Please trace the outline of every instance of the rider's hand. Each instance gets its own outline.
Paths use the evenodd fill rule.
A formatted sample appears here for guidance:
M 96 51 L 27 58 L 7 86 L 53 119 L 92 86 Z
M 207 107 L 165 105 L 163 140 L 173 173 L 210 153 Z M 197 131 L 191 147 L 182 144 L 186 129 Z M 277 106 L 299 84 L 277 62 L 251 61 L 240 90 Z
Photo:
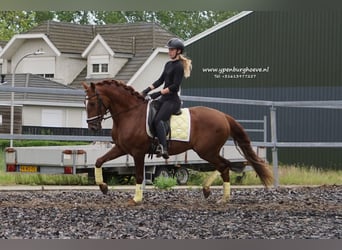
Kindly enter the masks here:
M 151 98 L 154 99 L 158 98 L 161 94 L 161 91 L 157 91 L 159 92 L 155 92 L 151 94 L 150 95 Z
M 142 94 L 145 98 L 147 95 L 151 90 L 151 88 L 149 87 L 147 88 L 141 92 L 141 96 Z

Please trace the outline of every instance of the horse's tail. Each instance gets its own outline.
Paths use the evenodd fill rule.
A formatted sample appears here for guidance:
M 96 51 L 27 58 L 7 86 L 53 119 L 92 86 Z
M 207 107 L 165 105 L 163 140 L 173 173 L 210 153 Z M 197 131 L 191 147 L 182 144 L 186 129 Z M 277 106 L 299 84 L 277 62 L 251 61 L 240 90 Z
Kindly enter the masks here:
M 273 176 L 269 166 L 266 162 L 265 162 L 256 154 L 251 145 L 250 139 L 248 135 L 243 128 L 240 123 L 239 123 L 229 115 L 226 115 L 226 118 L 230 126 L 231 130 L 231 135 L 234 140 L 242 151 L 244 155 L 247 160 L 252 166 L 264 185 L 267 187 L 273 183 Z

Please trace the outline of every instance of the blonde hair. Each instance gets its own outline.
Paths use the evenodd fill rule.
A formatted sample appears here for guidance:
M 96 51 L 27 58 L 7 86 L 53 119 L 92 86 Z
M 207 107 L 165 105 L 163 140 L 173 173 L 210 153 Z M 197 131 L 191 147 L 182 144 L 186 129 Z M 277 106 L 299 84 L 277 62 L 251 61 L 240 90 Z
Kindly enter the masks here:
M 192 60 L 191 60 L 188 58 L 187 58 L 181 54 L 180 53 L 179 57 L 183 65 L 184 69 L 184 77 L 187 78 L 190 76 L 192 68 Z

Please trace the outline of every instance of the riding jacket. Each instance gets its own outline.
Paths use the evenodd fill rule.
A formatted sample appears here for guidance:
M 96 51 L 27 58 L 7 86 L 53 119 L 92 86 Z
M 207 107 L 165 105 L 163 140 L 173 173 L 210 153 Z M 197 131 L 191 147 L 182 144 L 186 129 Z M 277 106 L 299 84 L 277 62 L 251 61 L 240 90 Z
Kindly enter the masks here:
M 180 101 L 179 100 L 178 91 L 179 91 L 182 80 L 184 76 L 184 70 L 182 62 L 180 60 L 177 60 L 173 61 L 168 61 L 165 65 L 163 72 L 158 80 L 155 81 L 152 85 L 156 88 L 163 84 L 164 82 L 164 88 L 169 88 L 170 92 L 168 94 L 162 95 L 161 99 L 159 100 L 162 102 L 168 100 Z

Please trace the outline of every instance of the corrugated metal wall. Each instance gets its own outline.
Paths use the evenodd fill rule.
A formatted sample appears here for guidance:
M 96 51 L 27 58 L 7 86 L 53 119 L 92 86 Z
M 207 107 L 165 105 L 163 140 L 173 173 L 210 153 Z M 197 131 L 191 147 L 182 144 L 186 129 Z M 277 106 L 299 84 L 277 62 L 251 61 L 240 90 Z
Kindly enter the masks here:
M 277 101 L 342 100 L 342 11 L 303 11 L 279 12 L 254 12 L 187 46 L 186 50 L 187 54 L 193 61 L 193 69 L 192 76 L 184 82 L 182 89 L 182 95 L 189 95 Z M 342 110 L 313 109 L 301 108 L 277 108 L 278 141 L 333 142 L 342 141 Z M 282 149 L 279 158 L 281 162 L 333 166 L 342 167 L 341 149 L 329 150 L 320 150 L 314 149 L 314 161 L 310 150 L 288 150 Z M 191 106 L 200 104 L 214 107 L 232 115 L 238 119 L 261 119 L 265 115 L 269 116 L 269 108 L 249 106 L 185 102 L 185 106 Z M 251 70 L 244 73 L 237 70 L 246 69 Z M 252 139 L 258 140 L 251 135 Z
M 0 133 L 10 133 L 11 124 L 10 121 L 10 106 L 6 106 L 0 105 L 0 115 L 2 115 L 2 123 L 0 126 Z M 14 118 L 13 128 L 13 132 L 16 134 L 20 134 L 22 131 L 22 126 L 21 128 L 22 120 L 22 106 L 14 106 L 14 115 L 13 120 Z

